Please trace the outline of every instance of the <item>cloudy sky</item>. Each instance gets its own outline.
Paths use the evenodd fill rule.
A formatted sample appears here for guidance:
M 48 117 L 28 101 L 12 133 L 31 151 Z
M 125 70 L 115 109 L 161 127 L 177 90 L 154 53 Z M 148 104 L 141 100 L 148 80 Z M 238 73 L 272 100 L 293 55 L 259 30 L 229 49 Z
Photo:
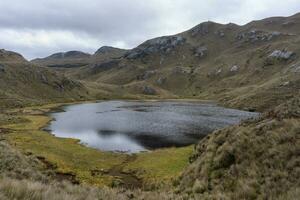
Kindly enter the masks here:
M 300 0 L 286 0 L 282 1 L 266 0 L 0 0 L 0 48 L 16 51 L 23 54 L 26 58 L 30 59 L 38 57 L 44 57 L 59 51 L 79 50 L 92 53 L 101 46 L 105 45 L 114 46 L 122 48 L 131 48 L 150 38 L 165 35 L 174 34 L 188 29 L 204 21 L 210 20 L 222 23 L 227 23 L 231 22 L 239 24 L 244 24 L 255 19 L 259 19 L 271 16 L 288 16 L 300 12 Z

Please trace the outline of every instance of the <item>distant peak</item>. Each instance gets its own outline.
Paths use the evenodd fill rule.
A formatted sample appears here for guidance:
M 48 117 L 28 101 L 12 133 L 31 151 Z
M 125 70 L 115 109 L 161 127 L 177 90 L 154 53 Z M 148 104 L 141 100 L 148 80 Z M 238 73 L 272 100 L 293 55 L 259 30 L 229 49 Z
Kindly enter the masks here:
M 90 57 L 90 54 L 79 51 L 77 51 L 73 50 L 75 51 L 61 52 L 53 54 L 46 58 L 60 59 L 67 58 L 81 58 Z
M 99 48 L 95 53 L 96 54 L 102 54 L 109 53 L 115 51 L 124 51 L 124 49 L 122 49 L 110 46 L 103 46 Z

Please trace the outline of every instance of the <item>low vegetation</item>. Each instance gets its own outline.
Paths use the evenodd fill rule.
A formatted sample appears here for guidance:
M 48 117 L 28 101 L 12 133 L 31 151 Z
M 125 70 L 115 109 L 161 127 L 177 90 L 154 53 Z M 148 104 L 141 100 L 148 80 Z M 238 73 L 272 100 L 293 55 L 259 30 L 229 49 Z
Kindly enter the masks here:
M 133 187 L 145 187 L 156 182 L 168 184 L 174 178 L 178 177 L 182 171 L 188 164 L 188 158 L 192 152 L 192 147 L 164 149 L 143 153 L 130 155 L 110 152 L 104 152 L 81 145 L 77 139 L 58 138 L 41 129 L 52 119 L 42 113 L 51 110 L 51 106 L 43 107 L 31 107 L 23 109 L 17 109 L 12 111 L 18 120 L 1 126 L 10 132 L 3 137 L 10 143 L 26 155 L 34 155 L 43 163 L 45 167 L 53 170 L 61 176 L 65 177 L 75 183 L 86 183 L 101 186 L 105 185 L 109 186 L 122 185 Z M 53 104 L 52 106 L 57 106 L 59 104 Z
M 196 151 L 191 158 L 193 162 L 184 173 L 179 182 L 179 190 L 184 192 L 197 199 L 210 199 L 214 198 L 231 199 L 276 199 L 279 197 L 282 199 L 296 199 L 297 194 L 299 194 L 300 180 L 300 158 L 299 154 L 300 146 L 300 98 L 294 98 L 294 99 L 266 113 L 258 119 L 251 120 L 235 126 L 216 131 L 205 138 L 197 146 Z

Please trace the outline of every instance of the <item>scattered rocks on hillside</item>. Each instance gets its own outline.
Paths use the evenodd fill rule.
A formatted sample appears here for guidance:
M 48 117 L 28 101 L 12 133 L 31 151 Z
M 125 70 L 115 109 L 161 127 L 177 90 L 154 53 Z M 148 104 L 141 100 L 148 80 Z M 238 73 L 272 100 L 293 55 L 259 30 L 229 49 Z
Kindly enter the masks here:
M 281 83 L 280 86 L 284 86 L 282 87 L 290 85 L 290 81 L 288 81 Z
M 145 80 L 149 79 L 149 78 L 157 73 L 157 70 L 148 70 L 150 71 L 146 71 L 146 72 L 142 74 L 137 76 L 137 79 L 140 80 Z
M 296 24 L 295 21 L 287 21 L 283 23 L 282 22 L 282 26 L 291 26 Z
M 230 68 L 230 72 L 237 72 L 239 70 L 239 66 L 235 65 Z
M 169 53 L 176 47 L 183 44 L 187 40 L 181 36 L 168 36 L 166 37 L 162 37 L 150 40 L 147 41 L 136 48 L 132 50 L 125 54 L 125 57 L 129 59 L 132 59 L 141 58 L 153 53 Z
M 258 41 L 269 41 L 278 36 L 282 35 L 283 34 L 277 31 L 272 32 L 268 32 L 257 30 L 252 30 L 247 32 L 241 33 L 239 33 L 236 37 L 236 39 L 242 41 L 242 40 L 246 42 L 253 42 L 251 43 Z
M 276 50 L 274 51 L 267 57 L 272 58 L 273 58 L 281 60 L 287 60 L 293 57 L 295 54 L 294 52 L 285 50 Z
M 300 73 L 300 65 L 298 66 L 293 69 L 293 72 L 298 73 Z
M 155 95 L 156 94 L 156 90 L 149 86 L 143 86 L 143 90 L 142 88 L 144 94 L 149 95 Z
M 294 65 L 290 66 L 286 72 L 299 73 L 300 73 L 300 63 L 296 63 L 298 64 L 292 64 Z
M 225 34 L 223 30 L 217 30 L 219 31 L 215 31 L 215 34 L 222 38 L 226 35 Z
M 205 56 L 208 50 L 206 46 L 199 46 L 201 47 L 194 48 L 193 51 L 195 56 L 197 57 L 201 57 Z

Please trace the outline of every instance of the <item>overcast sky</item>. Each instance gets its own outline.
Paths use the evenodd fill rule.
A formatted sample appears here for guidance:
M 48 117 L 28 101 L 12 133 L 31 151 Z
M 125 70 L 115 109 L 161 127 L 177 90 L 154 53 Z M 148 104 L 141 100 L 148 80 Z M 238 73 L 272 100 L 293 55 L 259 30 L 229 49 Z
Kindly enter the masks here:
M 44 57 L 59 51 L 79 50 L 92 53 L 100 47 L 104 45 L 114 46 L 122 48 L 131 48 L 150 38 L 164 35 L 175 34 L 186 30 L 204 21 L 215 21 L 221 23 L 227 23 L 231 22 L 239 24 L 244 24 L 252 20 L 273 16 L 288 16 L 300 12 L 300 0 L 286 0 L 282 1 L 268 0 L 0 0 L 0 49 L 2 48 L 19 52 L 29 59 L 40 57 Z

